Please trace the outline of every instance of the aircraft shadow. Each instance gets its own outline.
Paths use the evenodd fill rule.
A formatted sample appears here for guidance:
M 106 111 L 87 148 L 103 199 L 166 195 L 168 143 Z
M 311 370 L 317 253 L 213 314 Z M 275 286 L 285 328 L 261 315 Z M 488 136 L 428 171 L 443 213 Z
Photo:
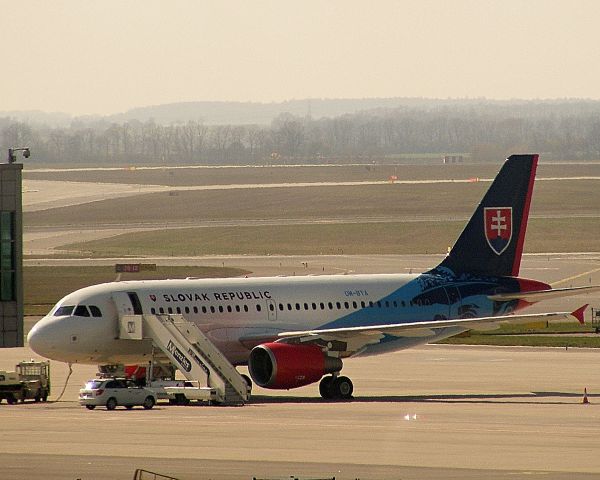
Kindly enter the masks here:
M 264 404 L 309 403 L 316 404 L 339 403 L 420 403 L 467 403 L 474 404 L 495 403 L 518 404 L 568 404 L 579 403 L 583 397 L 583 393 L 567 392 L 555 392 L 549 391 L 545 392 L 486 394 L 442 394 L 418 395 L 356 396 L 348 400 L 328 400 L 317 397 L 282 397 L 262 395 L 255 395 L 251 397 L 250 403 L 257 405 Z M 600 394 L 588 394 L 588 399 L 600 398 Z

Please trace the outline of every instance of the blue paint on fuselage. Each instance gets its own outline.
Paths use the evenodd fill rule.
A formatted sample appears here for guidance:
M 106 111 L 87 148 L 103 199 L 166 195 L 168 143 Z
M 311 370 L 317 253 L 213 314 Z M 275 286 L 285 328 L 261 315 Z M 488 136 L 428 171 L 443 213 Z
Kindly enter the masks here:
M 366 307 L 348 314 L 321 326 L 320 329 L 342 328 L 383 325 L 452 319 L 507 315 L 516 309 L 517 301 L 498 302 L 490 300 L 489 296 L 497 293 L 520 291 L 516 278 L 463 275 L 458 277 L 446 269 L 439 269 L 421 275 L 384 297 L 368 302 Z

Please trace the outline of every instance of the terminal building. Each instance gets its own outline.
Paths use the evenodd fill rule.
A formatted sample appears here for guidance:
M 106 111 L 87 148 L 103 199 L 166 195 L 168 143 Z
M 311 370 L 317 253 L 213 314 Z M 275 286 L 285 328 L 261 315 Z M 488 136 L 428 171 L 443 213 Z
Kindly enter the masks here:
M 22 244 L 22 164 L 10 162 L 0 164 L 0 348 L 7 347 L 21 347 L 24 343 L 23 313 Z

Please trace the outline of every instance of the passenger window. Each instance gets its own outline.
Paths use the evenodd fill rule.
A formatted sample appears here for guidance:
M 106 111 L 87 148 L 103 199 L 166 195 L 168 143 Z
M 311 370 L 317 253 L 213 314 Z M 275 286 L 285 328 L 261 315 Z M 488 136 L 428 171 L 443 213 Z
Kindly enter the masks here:
M 231 305 L 229 305 L 227 306 L 227 310 L 230 314 L 232 312 L 232 308 Z
M 152 307 L 151 310 L 151 314 L 154 314 L 152 315 L 156 314 L 156 311 L 154 307 Z
M 388 308 L 389 308 L 390 304 L 389 305 L 389 301 L 385 301 L 385 307 Z
M 210 309 L 211 313 L 215 313 L 215 308 L 214 306 L 210 306 Z
M 316 310 L 317 308 L 317 307 L 316 303 L 312 303 L 312 305 L 311 305 L 313 310 Z
M 207 313 L 207 309 L 206 306 L 202 306 L 202 313 L 205 314 Z
M 247 305 L 245 304 L 243 307 L 245 312 L 248 312 L 249 310 Z
M 396 307 L 397 309 L 398 305 L 397 301 L 393 301 L 393 305 L 395 309 Z
M 321 310 L 324 310 L 325 308 L 324 302 L 323 304 L 322 301 L 319 305 Z
M 381 308 L 382 305 L 380 301 L 377 301 L 377 307 L 380 308 Z
M 328 302 L 328 306 L 331 311 L 333 309 L 333 305 L 332 302 Z
M 273 312 L 275 309 L 274 305 L 273 304 L 269 304 L 269 310 Z
M 176 310 L 177 314 L 181 314 L 181 309 L 180 307 L 176 307 Z
M 292 305 L 288 303 L 287 306 L 288 310 L 291 311 L 292 309 Z
M 198 307 L 196 306 L 193 307 L 193 311 L 196 315 L 198 312 Z
M 282 311 L 284 310 L 284 305 L 280 303 L 279 304 L 279 310 Z
M 89 306 L 90 311 L 93 317 L 102 317 L 102 315 L 100 309 L 96 306 L 93 305 Z
M 218 309 L 220 313 L 223 313 L 224 310 L 222 305 L 219 305 Z
M 167 310 L 169 314 L 172 314 L 173 313 L 173 309 L 170 307 L 169 306 Z
M 354 309 L 358 308 L 357 307 L 357 303 L 358 302 L 354 301 L 352 303 Z
M 164 309 L 165 308 L 161 307 L 159 309 L 160 314 L 164 314 Z
M 365 308 L 366 306 L 365 301 L 361 301 L 361 308 Z
M 90 314 L 86 306 L 84 305 L 78 305 L 75 310 L 75 316 L 88 317 L 90 317 Z
M 261 311 L 261 307 L 258 303 L 256 306 L 256 310 L 259 312 Z
M 304 309 L 307 310 L 309 309 L 309 307 L 307 303 L 304 303 Z
M 340 302 L 336 302 L 336 305 L 337 309 L 341 309 L 341 305 Z
M 296 310 L 300 310 L 300 308 L 301 308 L 299 303 L 296 303 L 295 306 Z
M 188 306 L 186 306 L 184 310 L 186 314 L 189 314 L 190 312 L 190 310 Z
M 349 308 L 349 304 L 348 302 L 344 302 L 344 306 L 347 310 Z
M 237 305 L 235 306 L 236 312 L 240 312 L 241 310 L 239 305 Z

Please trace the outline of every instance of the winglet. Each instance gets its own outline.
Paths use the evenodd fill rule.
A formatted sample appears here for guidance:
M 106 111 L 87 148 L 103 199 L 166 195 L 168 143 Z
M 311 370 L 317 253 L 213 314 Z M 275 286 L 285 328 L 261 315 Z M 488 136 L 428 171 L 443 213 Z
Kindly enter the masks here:
M 586 309 L 588 308 L 589 304 L 584 305 L 578 309 L 572 312 L 571 315 L 577 319 L 579 323 L 583 325 L 584 323 L 584 314 Z

